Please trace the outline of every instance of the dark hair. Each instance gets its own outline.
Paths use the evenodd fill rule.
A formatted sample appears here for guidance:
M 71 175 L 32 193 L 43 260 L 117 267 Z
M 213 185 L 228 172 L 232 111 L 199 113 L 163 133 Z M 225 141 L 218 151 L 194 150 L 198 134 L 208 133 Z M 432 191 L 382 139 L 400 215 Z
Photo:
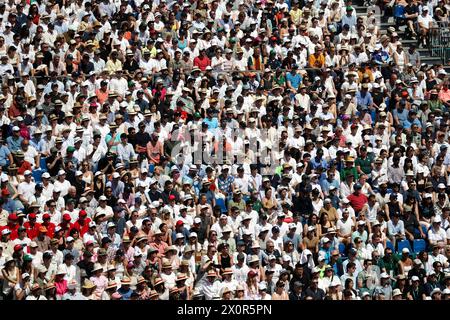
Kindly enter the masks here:
M 347 265 L 347 273 L 349 269 L 356 266 L 357 265 L 353 262 L 349 262 Z

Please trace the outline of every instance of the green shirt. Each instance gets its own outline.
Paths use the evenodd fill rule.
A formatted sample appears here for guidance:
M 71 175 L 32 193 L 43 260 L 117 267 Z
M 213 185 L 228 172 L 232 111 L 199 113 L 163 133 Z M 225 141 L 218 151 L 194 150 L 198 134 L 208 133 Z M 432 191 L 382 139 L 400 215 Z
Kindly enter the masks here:
M 379 269 L 385 268 L 386 272 L 386 273 L 390 274 L 390 271 L 393 271 L 393 276 L 397 276 L 398 272 L 399 272 L 398 267 L 398 259 L 394 254 L 390 260 L 385 259 L 387 258 L 385 257 L 383 257 L 383 258 L 379 260 L 378 265 L 381 268 Z
M 228 203 L 228 208 L 236 207 L 239 208 L 240 211 L 244 211 L 246 206 L 245 203 L 245 202 L 242 198 L 240 202 L 235 202 L 234 200 L 230 200 Z
M 349 168 L 347 167 L 342 169 L 341 170 L 340 174 L 341 178 L 341 181 L 345 181 L 346 177 L 351 173 L 354 175 L 354 179 L 357 180 L 359 176 L 358 175 L 356 168 L 357 167 L 353 167 Z
M 261 201 L 257 200 L 259 201 L 254 202 L 252 209 L 256 211 L 259 214 L 262 207 L 262 205 Z
M 283 76 L 285 75 L 281 75 L 281 76 L 277 78 L 275 75 L 274 79 L 275 83 L 279 85 L 280 86 L 284 86 L 284 85 L 286 81 L 285 77 Z
M 373 160 L 371 157 L 367 156 L 366 157 L 365 159 L 359 158 L 357 158 L 355 162 L 355 166 L 360 166 L 361 170 L 366 174 L 370 174 L 372 170 L 372 165 L 371 167 L 372 161 Z

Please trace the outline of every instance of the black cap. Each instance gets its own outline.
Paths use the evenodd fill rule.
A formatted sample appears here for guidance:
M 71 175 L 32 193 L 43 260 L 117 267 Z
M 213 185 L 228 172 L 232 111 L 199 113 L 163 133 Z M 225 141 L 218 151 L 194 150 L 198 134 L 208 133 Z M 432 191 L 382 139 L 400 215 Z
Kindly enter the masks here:
M 87 257 L 91 257 L 93 255 L 90 251 L 86 250 L 83 252 L 83 255 Z
M 102 245 L 107 243 L 111 243 L 113 241 L 108 237 L 103 237 L 101 241 L 102 243 Z
M 51 252 L 44 252 L 43 257 L 45 259 L 52 258 L 52 256 L 53 256 Z

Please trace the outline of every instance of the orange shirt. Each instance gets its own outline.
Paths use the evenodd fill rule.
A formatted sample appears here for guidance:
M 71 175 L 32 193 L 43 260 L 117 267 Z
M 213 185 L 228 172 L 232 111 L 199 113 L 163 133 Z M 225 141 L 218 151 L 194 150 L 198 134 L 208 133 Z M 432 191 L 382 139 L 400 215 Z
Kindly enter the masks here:
M 129 31 L 125 32 L 123 36 L 126 40 L 130 40 L 131 38 L 131 33 L 132 32 Z
M 325 58 L 323 54 L 321 54 L 317 57 L 313 54 L 311 54 L 308 60 L 310 67 L 315 68 L 323 68 L 325 63 Z
M 97 101 L 101 104 L 103 105 L 103 104 L 108 98 L 109 92 L 108 88 L 106 91 L 103 91 L 99 89 L 96 90 Z

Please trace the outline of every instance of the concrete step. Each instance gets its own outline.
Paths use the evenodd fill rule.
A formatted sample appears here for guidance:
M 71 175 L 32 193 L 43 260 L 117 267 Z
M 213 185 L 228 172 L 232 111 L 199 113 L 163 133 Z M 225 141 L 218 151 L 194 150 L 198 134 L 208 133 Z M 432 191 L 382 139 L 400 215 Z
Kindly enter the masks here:
M 428 56 L 430 55 L 430 52 L 428 48 L 416 48 L 416 52 L 417 51 L 420 53 L 421 57 Z
M 422 63 L 426 63 L 430 65 L 437 64 L 438 64 L 442 63 L 442 59 L 439 57 L 430 57 L 432 56 L 422 57 L 421 55 L 421 61 Z
M 408 47 L 413 44 L 417 44 L 417 40 L 409 39 L 405 40 L 403 40 L 401 41 L 404 47 Z
M 383 22 L 378 25 L 380 29 L 386 29 L 392 26 L 394 27 L 396 26 L 392 23 L 388 22 Z
M 353 6 L 353 9 L 354 7 L 356 13 L 367 13 L 370 7 L 360 6 Z

